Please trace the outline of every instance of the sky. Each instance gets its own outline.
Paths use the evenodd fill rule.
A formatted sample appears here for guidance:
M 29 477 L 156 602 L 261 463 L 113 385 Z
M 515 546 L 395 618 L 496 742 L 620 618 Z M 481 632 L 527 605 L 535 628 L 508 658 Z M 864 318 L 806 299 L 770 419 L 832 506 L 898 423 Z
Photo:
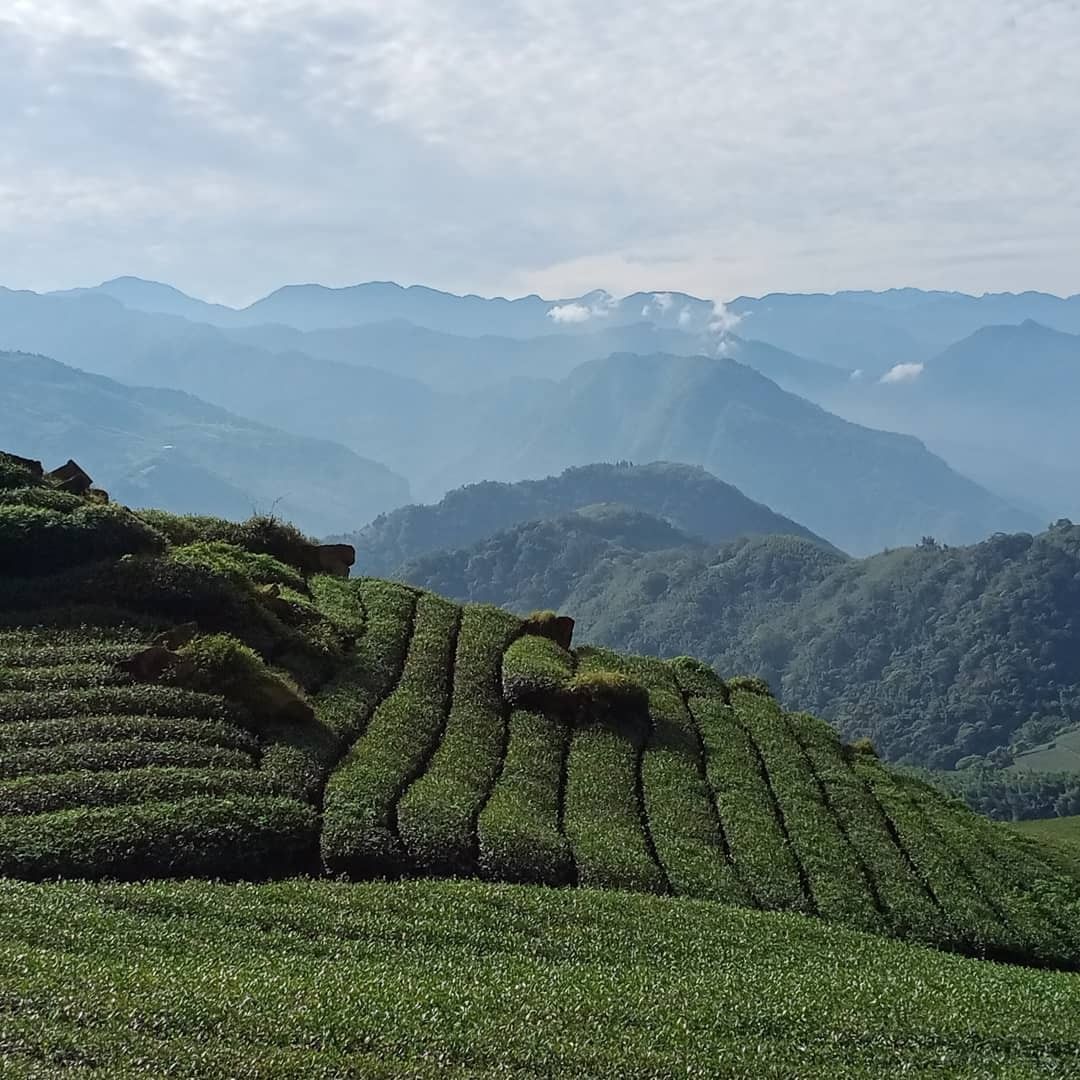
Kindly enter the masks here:
M 37 290 L 92 284 L 123 273 L 164 280 L 205 298 L 240 305 L 288 282 L 350 283 L 389 279 L 487 295 L 575 296 L 589 290 L 681 290 L 709 297 L 914 285 L 974 292 L 1037 289 L 1071 295 L 1080 284 L 1080 0 L 627 0 L 617 5 L 567 0 L 3 0 L 0 26 L 0 284 Z

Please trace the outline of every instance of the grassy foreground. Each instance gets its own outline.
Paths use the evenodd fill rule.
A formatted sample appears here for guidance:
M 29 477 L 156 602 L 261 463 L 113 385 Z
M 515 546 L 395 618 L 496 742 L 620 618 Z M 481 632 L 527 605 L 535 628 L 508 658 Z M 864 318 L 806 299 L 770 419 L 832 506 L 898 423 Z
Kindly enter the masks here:
M 620 893 L 443 882 L 343 884 L 297 880 L 269 885 L 224 885 L 195 882 L 124 885 L 0 883 L 0 1055 L 4 1076 L 368 1077 L 486 1076 L 1055 1077 L 1080 1075 L 1080 977 L 964 959 L 843 929 L 797 915 L 756 912 L 707 902 Z

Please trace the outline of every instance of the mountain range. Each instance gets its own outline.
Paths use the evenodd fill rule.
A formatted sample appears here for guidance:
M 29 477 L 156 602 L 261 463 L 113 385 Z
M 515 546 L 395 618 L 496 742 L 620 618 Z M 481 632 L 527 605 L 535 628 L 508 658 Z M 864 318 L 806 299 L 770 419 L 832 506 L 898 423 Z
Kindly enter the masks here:
M 306 331 L 270 325 L 224 328 L 176 314 L 196 310 L 176 292 L 128 282 L 64 296 L 0 291 L 0 346 L 40 353 L 123 382 L 182 390 L 256 422 L 300 436 L 331 440 L 406 477 L 416 495 L 428 501 L 476 479 L 520 480 L 599 460 L 679 460 L 704 466 L 841 547 L 859 554 L 933 535 L 947 542 L 966 542 L 996 531 L 1039 528 L 1048 518 L 1043 509 L 1025 513 L 955 473 L 916 441 L 844 422 L 762 376 L 761 371 L 812 397 L 852 382 L 843 370 L 783 352 L 771 345 L 710 333 L 708 326 L 667 327 L 639 316 L 660 302 L 642 295 L 636 325 L 576 328 L 518 343 L 489 336 L 470 340 L 395 322 Z M 326 532 L 340 532 L 364 524 L 364 518 L 334 521 Z M 147 307 L 149 294 L 166 313 L 131 309 L 132 295 Z M 229 319 L 196 303 L 198 312 L 221 323 Z M 460 310 L 467 313 L 487 303 L 463 298 Z M 644 351 L 657 345 L 684 350 L 684 355 Z M 609 353 L 619 343 L 633 347 L 631 352 Z
M 881 374 L 897 363 L 924 361 L 952 343 L 987 325 L 1018 324 L 1029 319 L 1066 332 L 1080 333 L 1080 294 L 1065 298 L 1037 292 L 988 294 L 978 297 L 956 292 L 895 289 L 884 292 L 849 291 L 832 294 L 769 294 L 761 297 L 739 296 L 719 311 L 713 301 L 675 292 L 637 292 L 618 299 L 602 289 L 556 301 L 532 295 L 516 299 L 459 296 L 423 286 L 404 287 L 392 282 L 373 282 L 336 289 L 314 284 L 286 286 L 240 310 L 196 300 L 167 285 L 122 277 L 83 292 L 104 293 L 135 309 L 175 314 L 224 327 L 283 324 L 307 331 L 402 319 L 422 327 L 468 337 L 492 334 L 526 338 L 547 334 L 574 334 L 601 326 L 620 326 L 645 321 L 662 328 L 718 335 L 737 322 L 740 334 L 816 360 Z

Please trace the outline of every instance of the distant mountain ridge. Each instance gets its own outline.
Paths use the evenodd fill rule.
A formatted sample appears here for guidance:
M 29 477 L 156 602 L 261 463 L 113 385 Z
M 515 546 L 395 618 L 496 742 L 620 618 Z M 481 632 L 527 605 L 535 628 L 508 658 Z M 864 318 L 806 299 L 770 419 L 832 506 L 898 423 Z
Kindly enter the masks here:
M 739 335 L 839 366 L 883 371 L 897 362 L 918 362 L 985 325 L 1035 320 L 1065 332 L 1080 333 L 1080 294 L 1064 298 L 1038 292 L 987 294 L 978 297 L 961 293 L 899 288 L 882 292 L 850 291 L 831 294 L 769 294 L 759 297 L 741 296 L 729 302 L 718 328 L 714 301 L 678 292 L 636 292 L 620 298 L 600 289 L 571 298 L 546 299 L 534 294 L 514 299 L 462 296 L 419 285 L 405 287 L 393 282 L 368 282 L 336 289 L 317 284 L 287 285 L 239 310 L 194 299 L 166 285 L 121 277 L 84 291 L 105 293 L 142 310 L 175 313 L 226 327 L 282 323 L 304 330 L 337 328 L 400 318 L 434 330 L 467 336 L 487 334 L 526 337 L 548 334 L 573 334 L 604 325 L 624 325 L 644 320 L 657 326 L 699 333 L 733 329 L 729 316 L 739 321 Z
M 721 343 L 732 356 L 643 352 L 658 342 L 689 350 L 702 338 L 647 323 L 522 342 L 493 338 L 458 338 L 400 323 L 315 332 L 225 329 L 178 316 L 134 311 L 108 295 L 45 296 L 0 290 L 0 347 L 34 352 L 129 383 L 181 389 L 255 421 L 302 436 L 334 440 L 406 477 L 417 498 L 429 501 L 476 479 L 516 481 L 602 460 L 671 460 L 702 466 L 838 545 L 856 554 L 914 541 L 928 532 L 950 542 L 970 541 L 997 530 L 1038 529 L 1046 520 L 1020 513 L 955 474 L 913 440 L 850 425 L 780 388 L 747 365 L 755 365 L 802 394 L 849 386 L 850 374 L 827 364 L 808 362 L 764 344 L 730 337 L 707 343 L 714 353 Z M 360 519 L 335 522 L 332 532 L 362 525 Z M 619 343 L 633 345 L 631 353 L 607 353 Z
M 987 325 L 905 372 L 905 377 L 890 383 L 851 382 L 807 391 L 828 409 L 871 426 L 911 431 L 969 476 L 1012 498 L 1039 506 L 1045 517 L 1080 516 L 1080 430 L 1074 420 L 1076 402 L 1080 400 L 1080 336 L 1051 328 L 1029 319 L 1019 324 Z

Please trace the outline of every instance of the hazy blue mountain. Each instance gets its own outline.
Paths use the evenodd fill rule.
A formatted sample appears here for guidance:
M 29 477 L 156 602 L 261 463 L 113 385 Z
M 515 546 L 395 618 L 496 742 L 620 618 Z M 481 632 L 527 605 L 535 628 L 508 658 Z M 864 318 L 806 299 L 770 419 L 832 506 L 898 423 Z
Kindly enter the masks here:
M 455 418 L 453 404 L 423 384 L 380 369 L 330 361 L 286 349 L 265 350 L 230 339 L 221 329 L 176 316 L 130 310 L 112 297 L 90 293 L 62 296 L 0 290 L 0 347 L 50 355 L 67 364 L 128 383 L 184 390 L 245 417 L 291 432 L 341 442 L 363 456 L 381 460 L 398 471 L 409 472 L 426 464 L 428 448 Z M 427 441 L 415 439 L 414 427 L 423 432 Z
M 48 358 L 21 353 L 0 353 L 0 430 L 6 443 L 54 468 L 72 456 L 105 488 L 122 501 L 136 501 L 182 512 L 213 512 L 242 519 L 256 510 L 276 513 L 315 533 L 337 531 L 347 522 L 364 519 L 408 500 L 408 485 L 401 477 L 335 443 L 291 435 L 239 417 L 178 391 L 126 386 L 106 378 L 80 371 Z
M 912 437 L 878 431 L 847 422 L 786 391 L 746 366 L 725 358 L 620 355 L 582 365 L 558 385 L 558 394 L 533 416 L 515 446 L 497 459 L 498 477 L 552 474 L 571 464 L 616 459 L 681 461 L 701 465 L 852 553 L 865 553 L 914 541 L 929 533 L 949 542 L 965 542 L 996 532 L 1038 527 L 1038 522 L 958 474 Z
M 460 296 L 422 286 L 404 287 L 392 282 L 370 282 L 337 289 L 315 284 L 288 285 L 240 310 L 198 301 L 166 285 L 122 277 L 83 292 L 106 294 L 135 309 L 181 315 L 226 327 L 284 324 L 302 330 L 331 329 L 398 320 L 441 332 L 470 337 L 489 335 L 528 338 L 546 335 L 576 335 L 645 321 L 659 328 L 718 338 L 720 331 L 713 302 L 682 293 L 640 292 L 618 299 L 601 290 L 565 299 L 545 299 L 535 295 L 513 299 Z M 880 374 L 896 363 L 923 361 L 987 324 L 1019 324 L 1029 318 L 1065 332 L 1080 333 L 1080 295 L 1064 298 L 1036 292 L 979 295 L 910 289 L 851 291 L 832 294 L 770 294 L 760 297 L 741 296 L 728 304 L 728 313 L 742 319 L 736 328 L 725 322 L 723 328 L 802 356 L 843 367 Z M 681 351 L 662 344 L 663 351 Z
M 399 321 L 307 331 L 279 325 L 221 328 L 176 315 L 128 308 L 128 302 L 185 305 L 188 299 L 164 287 L 123 280 L 100 289 L 50 297 L 0 290 L 0 347 L 39 352 L 125 382 L 185 390 L 242 416 L 301 435 L 331 439 L 408 477 L 415 495 L 428 501 L 477 478 L 517 480 L 596 460 L 669 458 L 703 464 L 852 550 L 913 541 L 927 531 L 954 541 L 970 540 L 998 528 L 1032 528 L 1072 510 L 1070 481 L 1043 469 L 1037 485 L 1016 484 L 1016 461 L 1048 459 L 1006 442 L 1003 427 L 981 401 L 963 405 L 971 422 L 931 423 L 936 414 L 962 415 L 943 388 L 939 400 L 919 398 L 919 384 L 891 385 L 757 341 L 693 326 L 714 309 L 699 301 L 692 319 L 683 319 L 679 296 L 640 294 L 606 308 L 577 332 L 522 339 L 492 335 L 468 338 Z M 845 452 L 835 416 L 828 436 L 808 434 L 831 421 L 808 409 L 766 419 L 754 380 L 733 376 L 751 366 L 783 387 L 869 426 L 916 433 L 987 485 L 1036 510 L 1036 518 L 1004 516 L 967 490 L 953 498 L 937 480 L 923 476 L 926 497 L 912 490 L 911 454 L 926 456 L 922 447 L 897 456 Z M 713 366 L 730 374 L 729 384 L 678 389 L 690 367 L 666 361 L 665 389 L 647 392 L 639 410 L 612 416 L 612 402 L 629 387 L 601 386 L 585 392 L 592 365 L 607 364 L 607 379 L 615 378 L 611 349 L 630 354 L 698 357 L 726 353 Z M 696 419 L 669 425 L 667 416 L 679 394 Z M 888 504 L 895 484 L 909 493 L 904 513 Z M 391 295 L 426 297 L 433 291 L 391 290 Z M 438 304 L 454 311 L 453 297 L 435 293 Z M 839 492 L 849 486 L 856 494 L 851 508 Z M 776 424 L 792 426 L 774 438 L 766 430 Z M 1048 446 L 1056 428 L 1042 416 Z M 704 413 L 712 408 L 721 420 L 711 428 Z M 985 440 L 996 444 L 995 453 L 981 453 Z M 488 303 L 472 297 L 469 311 Z M 828 444 L 836 453 L 814 458 Z
M 1018 325 L 986 326 L 948 348 L 930 361 L 922 374 L 911 386 L 918 395 L 935 397 L 945 394 L 998 407 L 1005 406 L 1013 409 L 1075 414 L 1076 403 L 1080 401 L 1080 334 L 1064 333 L 1029 319 Z
M 117 301 L 132 310 L 180 316 L 197 321 L 227 325 L 238 317 L 234 310 L 223 305 L 210 303 L 190 296 L 170 285 L 129 276 L 113 279 L 93 288 L 58 291 L 48 295 L 67 297 L 94 294 L 106 296 Z
M 572 335 L 548 335 L 525 339 L 491 335 L 467 337 L 432 330 L 401 320 L 341 328 L 301 331 L 278 324 L 227 330 L 230 339 L 271 351 L 294 351 L 327 360 L 379 368 L 422 382 L 435 389 L 455 393 L 482 389 L 515 377 L 561 379 L 580 364 L 621 352 L 682 355 L 723 354 L 739 360 L 794 392 L 826 394 L 849 381 L 851 373 L 835 366 L 797 356 L 760 341 L 744 340 L 729 334 L 720 342 L 715 335 L 661 327 L 645 320 Z
M 556 518 L 585 507 L 608 503 L 664 520 L 666 527 L 713 544 L 741 535 L 787 533 L 827 546 L 826 542 L 801 525 L 746 497 L 742 492 L 698 467 L 662 462 L 635 465 L 623 462 L 615 464 L 592 464 L 568 469 L 560 475 L 514 483 L 485 482 L 470 484 L 450 492 L 438 504 L 406 506 L 385 515 L 345 539 L 358 547 L 358 566 L 371 575 L 389 574 L 407 561 L 441 549 L 464 548 L 489 535 L 521 523 Z M 666 536 L 661 546 L 671 546 L 675 533 Z
M 759 298 L 741 297 L 731 303 L 728 309 L 742 317 L 737 329 L 741 336 L 765 341 L 791 352 L 879 376 L 897 364 L 926 362 L 950 344 L 990 324 L 1019 324 L 1031 318 L 1062 331 L 1080 333 L 1080 295 L 1064 298 L 1039 293 L 970 295 L 905 289 L 886 292 L 843 292 L 835 294 L 772 294 Z
M 855 381 L 815 395 L 820 402 L 844 415 L 868 424 L 910 432 L 920 437 L 962 471 L 1013 499 L 1036 507 L 1048 521 L 1063 515 L 1080 516 L 1080 429 L 1075 421 L 1076 402 L 1080 400 L 1080 336 L 1054 330 L 1029 320 L 1020 324 L 983 327 L 925 362 L 922 370 L 899 382 Z

